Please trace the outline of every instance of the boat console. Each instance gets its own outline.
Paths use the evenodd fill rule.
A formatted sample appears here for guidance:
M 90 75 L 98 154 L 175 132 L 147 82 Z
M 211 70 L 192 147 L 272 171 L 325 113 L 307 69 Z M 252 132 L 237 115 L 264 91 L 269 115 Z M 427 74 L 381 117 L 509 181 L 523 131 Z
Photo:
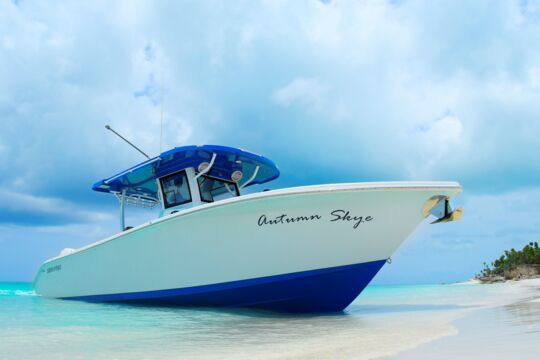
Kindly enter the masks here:
M 99 181 L 93 185 L 93 190 L 115 194 L 120 204 L 120 222 L 121 230 L 125 230 L 125 205 L 137 206 L 147 208 L 152 208 L 159 205 L 161 209 L 160 216 L 171 214 L 187 207 L 192 207 L 225 199 L 240 196 L 240 191 L 245 187 L 270 181 L 279 176 L 279 171 L 274 163 L 265 157 L 236 148 L 214 145 L 203 145 L 201 146 L 187 146 L 174 148 L 109 178 Z

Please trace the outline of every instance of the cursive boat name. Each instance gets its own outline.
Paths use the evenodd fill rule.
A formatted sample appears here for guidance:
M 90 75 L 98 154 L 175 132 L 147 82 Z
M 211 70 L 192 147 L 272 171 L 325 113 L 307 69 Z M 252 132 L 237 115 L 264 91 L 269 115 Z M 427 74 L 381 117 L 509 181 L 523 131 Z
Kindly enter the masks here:
M 283 214 L 278 216 L 273 219 L 268 219 L 266 215 L 262 214 L 259 218 L 258 223 L 259 226 L 268 225 L 283 224 L 287 223 L 302 222 L 308 221 L 319 220 L 322 218 L 320 215 L 310 215 L 306 216 L 290 217 L 286 215 L 288 214 Z
M 49 273 L 57 271 L 60 271 L 61 269 L 61 265 L 57 265 L 47 268 L 46 272 Z
M 298 216 L 291 216 L 287 214 L 282 214 L 274 217 L 270 217 L 263 213 L 258 220 L 258 226 L 273 225 L 304 222 L 324 221 L 325 216 L 317 214 Z M 373 220 L 373 216 L 360 216 L 352 215 L 350 211 L 338 209 L 330 212 L 329 215 L 329 221 L 332 222 L 340 221 L 345 222 L 352 222 L 354 230 L 360 225 Z
M 340 221 L 354 222 L 353 227 L 355 229 L 362 223 L 372 221 L 374 217 L 370 216 L 354 216 L 350 215 L 350 212 L 345 210 L 335 210 L 330 213 L 330 215 L 334 217 L 334 218 L 330 220 L 331 222 L 338 221 L 342 220 Z

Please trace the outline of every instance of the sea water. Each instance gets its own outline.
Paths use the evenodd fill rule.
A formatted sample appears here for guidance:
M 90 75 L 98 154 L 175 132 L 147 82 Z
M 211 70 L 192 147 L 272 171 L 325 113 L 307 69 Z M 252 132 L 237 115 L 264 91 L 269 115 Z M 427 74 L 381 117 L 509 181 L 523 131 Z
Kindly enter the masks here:
M 507 285 L 461 285 L 369 286 L 343 313 L 327 315 L 289 315 L 263 311 L 240 309 L 184 308 L 90 303 L 42 298 L 34 293 L 29 283 L 0 283 L 0 359 L 80 359 L 93 358 L 116 359 L 228 359 L 298 359 L 366 359 L 393 356 L 441 338 L 458 335 L 460 330 L 454 323 L 476 310 L 523 301 L 533 293 L 525 294 L 521 286 L 518 292 Z

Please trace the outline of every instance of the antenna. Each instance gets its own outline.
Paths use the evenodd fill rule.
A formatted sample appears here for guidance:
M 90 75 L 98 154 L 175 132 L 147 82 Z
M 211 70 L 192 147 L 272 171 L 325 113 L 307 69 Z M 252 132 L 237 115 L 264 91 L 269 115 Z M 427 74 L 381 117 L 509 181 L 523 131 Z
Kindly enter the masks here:
M 140 149 L 117 132 L 108 125 L 105 125 L 105 127 L 108 131 L 109 130 L 115 134 L 126 142 L 142 154 L 148 159 L 150 159 L 150 157 Z
M 162 69 L 161 78 L 161 105 L 160 127 L 160 145 L 159 150 L 161 154 L 162 148 L 163 128 L 163 122 L 164 102 L 164 74 Z

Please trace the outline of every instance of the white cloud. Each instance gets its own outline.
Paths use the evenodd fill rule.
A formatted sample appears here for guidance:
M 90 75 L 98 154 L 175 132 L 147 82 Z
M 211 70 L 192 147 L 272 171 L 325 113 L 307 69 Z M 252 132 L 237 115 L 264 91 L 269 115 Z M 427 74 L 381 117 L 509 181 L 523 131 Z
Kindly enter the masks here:
M 59 198 L 31 195 L 33 194 L 4 190 L 0 190 L 0 197 L 2 200 L 0 207 L 1 211 L 25 214 L 29 217 L 37 215 L 54 215 L 62 217 L 68 217 L 80 222 L 94 222 L 105 221 L 111 219 L 112 215 L 107 213 L 87 209 L 84 205 L 75 203 Z M 27 188 L 31 184 L 26 184 Z
M 431 149 L 430 150 L 440 153 L 446 153 L 450 148 L 458 143 L 463 130 L 463 126 L 459 118 L 451 115 L 447 115 L 431 124 L 428 127 L 424 134 L 426 137 L 426 142 Z
M 152 155 L 159 153 L 162 82 L 164 97 L 164 148 L 197 143 L 217 143 L 248 148 L 274 159 L 282 170 L 281 186 L 333 181 L 424 179 L 460 180 L 468 191 L 499 193 L 537 184 L 540 180 L 539 141 L 540 50 L 536 45 L 540 28 L 537 3 L 517 1 L 498 2 L 422 1 L 385 2 L 377 1 L 337 1 L 325 4 L 315 1 L 256 1 L 175 3 L 144 1 L 92 2 L 67 1 L 60 7 L 38 2 L 0 3 L 0 186 L 15 191 L 9 199 L 55 217 L 54 207 L 66 207 L 93 225 L 98 195 L 90 196 L 91 183 L 128 167 L 144 158 L 102 128 L 107 123 Z M 25 209 L 19 205 L 2 205 L 2 216 L 15 216 Z M 478 229 L 499 229 L 503 226 L 478 218 Z M 33 183 L 33 197 L 23 190 L 26 183 Z M 528 219 L 536 214 L 532 210 L 521 215 Z M 515 226 L 523 223 L 514 218 Z
M 261 152 L 272 150 L 271 157 L 297 161 L 305 154 L 317 154 L 320 166 L 343 165 L 342 152 L 365 155 L 354 176 L 381 173 L 393 178 L 413 177 L 440 178 L 457 175 L 476 183 L 492 169 L 486 159 L 498 156 L 500 167 L 513 167 L 518 160 L 529 173 L 540 173 L 540 167 L 527 155 L 540 151 L 539 142 L 523 135 L 539 132 L 537 96 L 539 91 L 537 69 L 540 52 L 532 46 L 540 25 L 530 19 L 535 12 L 533 4 L 503 3 L 492 5 L 449 2 L 437 5 L 411 1 L 396 4 L 376 2 L 251 2 L 224 5 L 194 4 L 159 4 L 140 0 L 135 6 L 130 2 L 81 4 L 69 1 L 60 12 L 42 4 L 2 4 L 0 75 L 0 112 L 5 123 L 0 139 L 20 155 L 9 167 L 19 176 L 30 171 L 24 159 L 39 159 L 31 175 L 52 174 L 41 178 L 41 183 L 54 186 L 52 169 L 61 157 L 64 164 L 80 164 L 79 155 L 87 154 L 82 175 L 108 174 L 139 161 L 139 156 L 102 129 L 107 122 L 154 156 L 159 150 L 162 83 L 164 88 L 164 143 L 167 148 L 192 143 L 218 142 L 253 148 Z M 440 133 L 443 116 L 451 111 L 461 122 L 460 141 Z M 411 132 L 426 125 L 438 136 L 415 136 L 411 143 Z M 507 156 L 515 150 L 514 142 L 520 142 L 526 156 Z M 446 156 L 451 146 L 462 146 L 452 159 Z M 274 137 L 272 144 L 261 142 L 259 133 Z M 320 153 L 321 144 L 337 148 L 335 152 Z M 491 14 L 473 20 L 464 13 Z M 293 136 L 301 131 L 309 134 L 301 141 Z M 272 113 L 271 134 L 264 126 Z M 511 14 L 527 17 L 526 24 Z M 280 151 L 284 147 L 295 146 L 295 151 Z M 53 143 L 46 140 L 65 133 Z M 291 160 L 290 152 L 300 157 Z
M 296 78 L 281 88 L 275 90 L 272 97 L 275 102 L 282 106 L 289 106 L 297 102 L 301 103 L 314 110 L 322 111 L 324 106 L 326 95 L 326 89 L 319 80 L 306 78 Z
M 446 115 L 434 121 L 416 128 L 410 139 L 419 151 L 421 155 L 414 158 L 414 161 L 409 161 L 410 166 L 411 178 L 425 178 L 430 176 L 433 172 L 433 168 L 441 164 L 447 163 L 446 158 L 459 157 L 463 152 L 467 150 L 463 133 L 463 125 L 459 118 L 453 115 Z

